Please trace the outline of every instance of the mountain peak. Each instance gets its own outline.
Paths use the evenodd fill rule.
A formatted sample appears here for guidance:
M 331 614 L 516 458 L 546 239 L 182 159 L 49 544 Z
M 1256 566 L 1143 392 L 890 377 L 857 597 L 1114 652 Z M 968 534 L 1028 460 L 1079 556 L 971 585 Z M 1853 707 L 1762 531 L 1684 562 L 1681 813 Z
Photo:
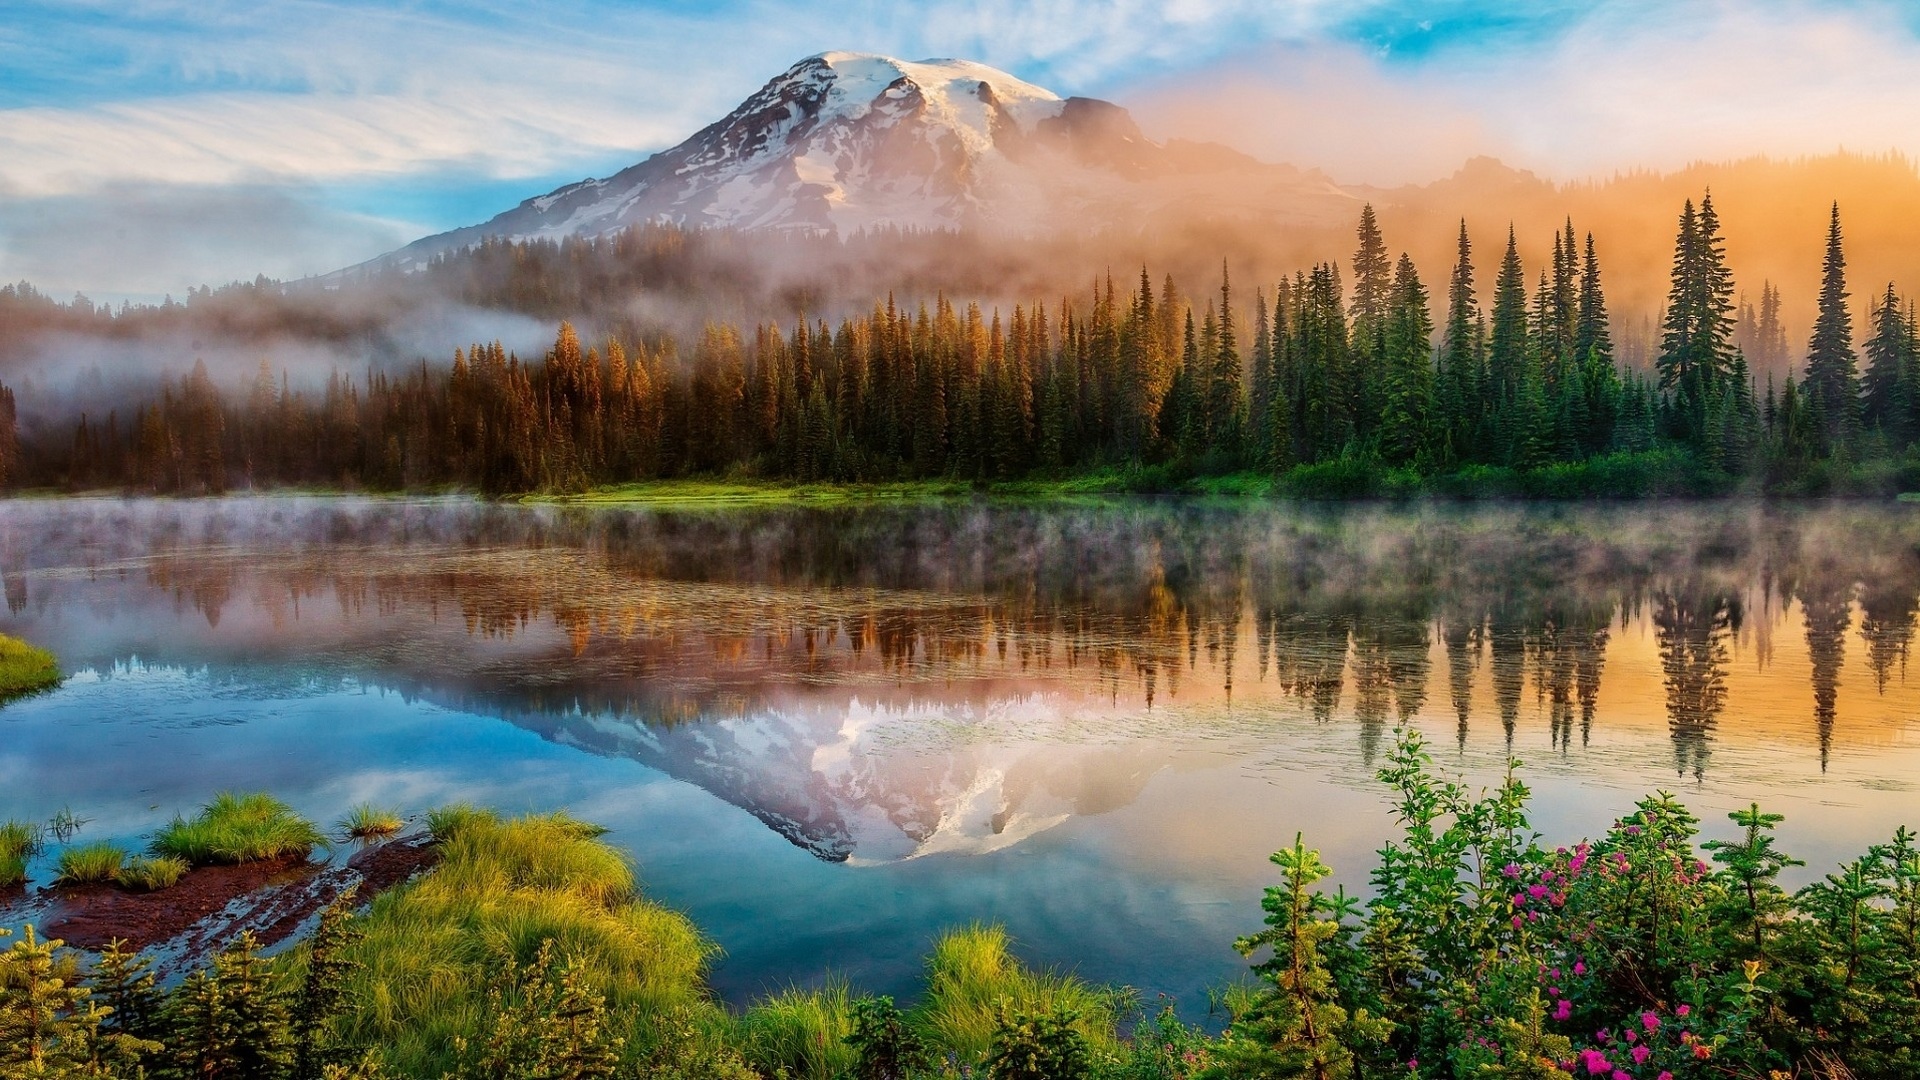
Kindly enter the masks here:
M 607 178 L 584 181 L 526 201 L 484 224 L 426 238 L 388 258 L 404 266 L 493 236 L 519 240 L 604 236 L 636 224 L 847 232 L 878 227 L 946 228 L 985 223 L 1008 231 L 1040 231 L 1068 222 L 1133 224 L 1142 213 L 1182 202 L 1195 174 L 1263 168 L 1249 158 L 1149 140 L 1122 107 L 1094 99 L 1064 97 L 985 64 L 952 57 L 907 61 L 873 53 L 831 50 L 802 59 L 768 82 L 725 116 L 674 147 Z

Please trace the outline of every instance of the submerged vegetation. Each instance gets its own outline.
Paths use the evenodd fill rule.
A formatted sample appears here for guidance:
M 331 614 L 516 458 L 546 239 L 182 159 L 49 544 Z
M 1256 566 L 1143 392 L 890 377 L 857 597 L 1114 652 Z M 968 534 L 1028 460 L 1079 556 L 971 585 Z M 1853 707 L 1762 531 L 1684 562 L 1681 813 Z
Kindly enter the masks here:
M 58 686 L 62 678 L 56 657 L 52 653 L 10 636 L 0 634 L 0 706 L 12 699 L 40 692 Z
M 327 909 L 309 940 L 282 958 L 266 959 L 248 934 L 173 991 L 157 988 L 146 960 L 114 946 L 92 962 L 26 929 L 0 963 L 0 1076 L 182 1076 L 284 1080 L 462 1076 L 738 1080 L 885 1080 L 975 1076 L 1006 1080 L 1232 1080 L 1275 1077 L 1604 1077 L 1608 1080 L 1920 1077 L 1920 837 L 1907 830 L 1791 894 L 1777 880 L 1794 861 L 1773 839 L 1781 818 L 1756 806 L 1734 813 L 1735 839 L 1698 842 L 1698 821 L 1666 793 L 1647 797 L 1596 840 L 1548 848 L 1528 823 L 1528 790 L 1513 771 L 1496 791 L 1476 793 L 1438 776 L 1418 735 L 1404 733 L 1379 776 L 1393 790 L 1400 835 L 1382 848 L 1370 900 L 1317 889 L 1330 870 L 1303 838 L 1273 857 L 1281 879 L 1264 898 L 1265 927 L 1237 941 L 1257 979 L 1221 993 L 1226 1029 L 1214 1035 L 1164 1009 L 1147 1016 L 1132 993 L 1022 966 L 999 927 L 975 925 L 948 932 L 932 946 L 919 999 L 904 1008 L 838 981 L 775 993 L 734 1014 L 715 1002 L 702 977 L 716 950 L 686 919 L 639 896 L 628 862 L 588 824 L 560 813 L 508 819 L 464 805 L 428 815 L 443 857 L 436 870 L 355 912 L 351 895 Z
M 173 857 L 195 867 L 308 856 L 314 848 L 326 842 L 316 827 L 298 816 L 282 802 L 264 793 L 240 794 L 222 792 L 191 819 L 177 817 L 153 837 L 150 846 L 153 854 Z

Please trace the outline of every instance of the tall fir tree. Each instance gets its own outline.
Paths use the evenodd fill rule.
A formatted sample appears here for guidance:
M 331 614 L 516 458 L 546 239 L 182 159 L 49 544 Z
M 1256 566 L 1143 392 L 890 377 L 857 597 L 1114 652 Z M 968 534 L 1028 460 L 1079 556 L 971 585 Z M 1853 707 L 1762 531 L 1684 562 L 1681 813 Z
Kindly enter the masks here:
M 1381 430 L 1381 451 L 1388 461 L 1398 464 L 1424 463 L 1429 446 L 1429 427 L 1433 400 L 1432 323 L 1427 292 L 1410 257 L 1403 253 L 1396 266 L 1385 336 L 1386 385 Z
M 1857 430 L 1859 418 L 1859 387 L 1845 273 L 1846 266 L 1838 203 L 1832 205 L 1817 311 L 1809 347 L 1806 376 L 1801 387 L 1821 451 L 1829 453 L 1849 446 Z
M 1908 350 L 1911 333 L 1894 286 L 1890 282 L 1884 294 L 1876 304 L 1871 315 L 1872 334 L 1865 346 L 1867 365 L 1863 378 L 1864 402 L 1864 421 L 1869 428 L 1879 429 L 1894 446 L 1903 448 L 1911 443 L 1914 435 L 1911 425 L 1914 409 L 1912 360 Z

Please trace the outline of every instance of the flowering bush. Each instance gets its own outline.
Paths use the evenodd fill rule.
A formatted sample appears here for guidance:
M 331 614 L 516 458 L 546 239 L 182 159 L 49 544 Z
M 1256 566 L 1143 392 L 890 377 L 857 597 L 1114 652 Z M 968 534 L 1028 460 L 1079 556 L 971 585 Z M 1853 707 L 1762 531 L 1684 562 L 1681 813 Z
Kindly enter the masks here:
M 1497 790 L 1478 794 L 1436 776 L 1418 733 L 1402 732 L 1380 779 L 1394 787 L 1401 835 L 1381 848 L 1374 898 L 1364 909 L 1345 895 L 1301 898 L 1301 873 L 1268 894 L 1269 932 L 1247 942 L 1288 949 L 1256 970 L 1299 972 L 1298 943 L 1310 939 L 1327 973 L 1324 1000 L 1299 993 L 1300 978 L 1276 979 L 1268 992 L 1289 1018 L 1318 1013 L 1335 1022 L 1313 1030 L 1317 1045 L 1303 1045 L 1302 1024 L 1257 1026 L 1237 1019 L 1224 1040 L 1293 1042 L 1263 1056 L 1244 1048 L 1215 1057 L 1214 1076 L 1283 1075 L 1237 1063 L 1313 1062 L 1312 1076 L 1555 1077 L 1656 1080 L 1735 1076 L 1920 1077 L 1920 838 L 1906 829 L 1812 886 L 1789 895 L 1776 883 L 1781 870 L 1799 864 L 1773 845 L 1780 817 L 1754 806 L 1732 815 L 1741 837 L 1696 845 L 1699 821 L 1666 792 L 1648 796 L 1597 840 L 1548 850 L 1529 826 L 1517 762 Z M 1318 857 L 1301 847 L 1275 859 L 1290 870 Z M 1317 929 L 1292 931 L 1308 910 Z

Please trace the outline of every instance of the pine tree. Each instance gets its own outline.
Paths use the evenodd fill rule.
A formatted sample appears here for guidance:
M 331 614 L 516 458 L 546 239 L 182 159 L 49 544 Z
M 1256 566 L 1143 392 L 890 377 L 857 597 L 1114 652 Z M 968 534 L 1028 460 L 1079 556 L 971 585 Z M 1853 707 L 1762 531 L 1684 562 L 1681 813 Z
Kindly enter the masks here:
M 1223 264 L 1219 319 L 1213 336 L 1213 350 L 1208 404 L 1209 456 L 1219 465 L 1231 468 L 1237 465 L 1240 459 L 1245 410 L 1245 390 L 1232 310 L 1230 284 Z
M 1895 447 L 1903 448 L 1912 442 L 1914 433 L 1911 426 L 1914 410 L 1911 360 L 1907 351 L 1912 331 L 1907 325 L 1893 284 L 1889 283 L 1885 293 L 1871 314 L 1872 336 L 1866 345 L 1867 369 L 1863 377 L 1864 399 L 1864 420 L 1868 426 L 1880 429 Z
M 1203 1075 L 1214 1080 L 1243 1077 L 1304 1077 L 1313 1080 L 1339 1080 L 1354 1074 L 1355 1052 L 1383 1043 L 1392 1025 L 1361 1012 L 1350 1015 L 1337 1003 L 1333 979 L 1326 965 L 1324 952 L 1340 932 L 1339 922 L 1328 918 L 1328 900 L 1311 886 L 1332 871 L 1297 837 L 1295 847 L 1277 852 L 1271 859 L 1282 869 L 1282 884 L 1267 889 L 1263 901 L 1267 929 L 1234 942 L 1244 956 L 1269 947 L 1272 956 L 1253 968 L 1268 985 L 1252 1007 L 1238 1015 L 1215 1050 L 1216 1063 Z
M 1485 406 L 1490 414 L 1496 453 L 1510 458 L 1514 442 L 1515 410 L 1525 387 L 1533 375 L 1532 351 L 1528 333 L 1528 305 L 1524 273 L 1517 249 L 1517 241 L 1512 228 L 1496 282 L 1488 358 L 1488 395 Z
M 1614 360 L 1609 318 L 1593 234 L 1589 232 L 1586 236 L 1580 279 L 1573 346 L 1575 357 L 1585 359 L 1596 355 L 1610 366 Z
M 1442 440 L 1441 460 L 1447 464 L 1476 457 L 1473 435 L 1481 416 L 1479 334 L 1480 314 L 1475 291 L 1471 249 L 1466 223 L 1462 218 L 1457 245 L 1457 258 L 1449 280 L 1447 318 L 1440 360 L 1437 401 Z
M 170 998 L 168 1023 L 173 1074 L 198 1080 L 280 1080 L 288 1075 L 295 1061 L 290 1009 L 285 993 L 276 985 L 251 931 L 246 931 L 215 959 L 211 970 L 194 971 Z
M 1859 389 L 1845 276 L 1845 260 L 1837 201 L 1832 207 L 1817 314 L 1809 347 L 1806 375 L 1802 389 L 1821 451 L 1831 453 L 1850 444 L 1857 429 L 1859 416 Z
M 356 967 L 350 951 L 363 934 L 354 924 L 354 906 L 358 886 L 347 889 L 322 911 L 319 922 L 306 943 L 304 972 L 290 1008 L 290 1027 L 294 1042 L 293 1080 L 319 1080 L 327 1065 L 346 1065 L 348 1058 L 333 1045 L 329 1024 L 341 1012 L 346 1001 L 347 981 Z
M 1385 397 L 1381 428 L 1381 448 L 1385 459 L 1395 464 L 1410 464 L 1422 459 L 1428 447 L 1428 428 L 1433 400 L 1432 325 L 1427 293 L 1410 258 L 1403 252 L 1396 267 L 1385 337 Z

